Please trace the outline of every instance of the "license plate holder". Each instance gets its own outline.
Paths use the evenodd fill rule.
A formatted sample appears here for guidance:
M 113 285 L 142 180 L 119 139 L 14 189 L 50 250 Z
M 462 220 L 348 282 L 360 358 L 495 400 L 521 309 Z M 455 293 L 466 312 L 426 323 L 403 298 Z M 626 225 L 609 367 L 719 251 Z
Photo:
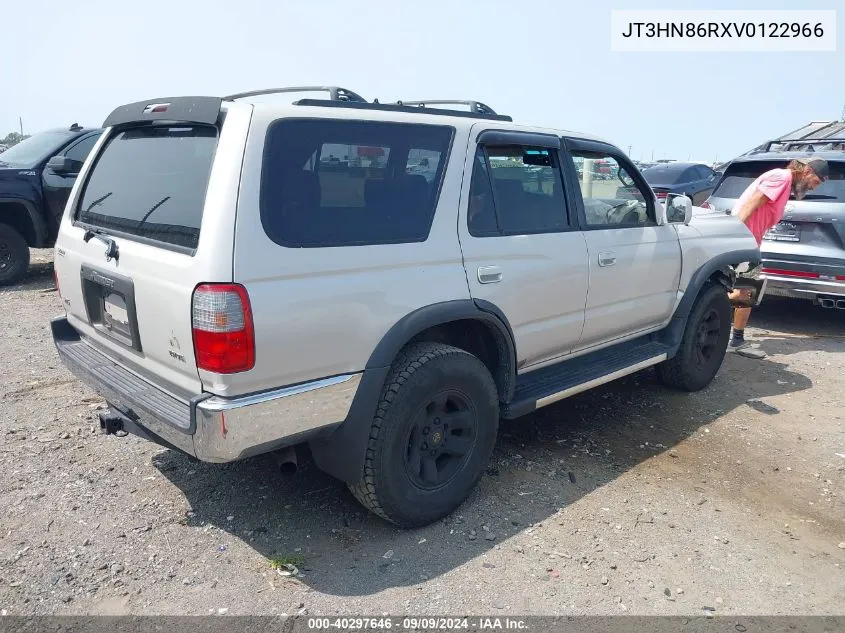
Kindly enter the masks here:
M 764 239 L 770 241 L 799 242 L 801 235 L 801 228 L 798 224 L 790 222 L 780 222 L 774 226 L 764 235 Z
M 131 279 L 122 275 L 118 275 L 111 271 L 104 271 L 83 265 L 81 272 L 84 300 L 89 324 L 102 335 L 123 345 L 142 352 L 137 318 L 134 289 L 134 284 Z

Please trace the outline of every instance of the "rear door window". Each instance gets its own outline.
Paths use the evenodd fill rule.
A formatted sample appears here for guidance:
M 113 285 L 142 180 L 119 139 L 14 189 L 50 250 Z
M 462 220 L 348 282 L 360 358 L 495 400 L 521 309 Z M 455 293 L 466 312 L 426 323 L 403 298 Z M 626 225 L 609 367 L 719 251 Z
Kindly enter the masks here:
M 119 235 L 134 237 L 192 250 L 197 248 L 209 175 L 217 143 L 217 129 L 209 126 L 181 126 L 177 127 L 144 127 L 119 131 L 109 139 L 97 158 L 87 180 L 78 206 L 76 220 L 86 225 Z
M 289 247 L 317 247 L 404 243 L 426 241 L 430 229 L 454 129 L 447 126 L 319 119 L 315 120 L 291 119 L 277 121 L 270 126 L 265 147 L 261 189 L 261 220 L 267 235 L 278 244 Z

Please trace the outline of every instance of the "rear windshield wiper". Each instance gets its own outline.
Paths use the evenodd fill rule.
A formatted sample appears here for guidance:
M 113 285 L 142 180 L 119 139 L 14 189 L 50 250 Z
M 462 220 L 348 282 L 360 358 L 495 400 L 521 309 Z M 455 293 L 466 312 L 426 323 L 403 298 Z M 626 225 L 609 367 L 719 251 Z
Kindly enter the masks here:
M 91 202 L 87 208 L 82 211 L 80 215 L 88 213 L 91 209 L 100 204 L 113 194 L 113 192 L 110 192 Z

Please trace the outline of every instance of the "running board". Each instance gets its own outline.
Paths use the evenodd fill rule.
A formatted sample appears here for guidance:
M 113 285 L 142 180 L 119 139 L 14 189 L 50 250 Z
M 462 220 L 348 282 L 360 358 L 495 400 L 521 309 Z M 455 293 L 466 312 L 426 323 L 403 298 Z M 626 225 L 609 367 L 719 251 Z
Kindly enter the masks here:
M 671 348 L 664 343 L 647 338 L 639 339 L 574 358 L 519 376 L 512 401 L 502 407 L 502 418 L 514 419 L 571 396 L 658 364 L 668 358 Z

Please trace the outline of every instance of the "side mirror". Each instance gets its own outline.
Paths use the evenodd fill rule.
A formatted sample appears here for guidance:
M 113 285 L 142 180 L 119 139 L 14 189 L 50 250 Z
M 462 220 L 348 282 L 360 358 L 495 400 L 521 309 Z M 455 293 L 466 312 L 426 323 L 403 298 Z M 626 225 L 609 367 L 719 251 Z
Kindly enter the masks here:
M 65 156 L 54 156 L 48 160 L 47 167 L 56 174 L 63 174 L 70 173 L 73 169 L 73 161 Z
M 667 201 L 667 221 L 670 223 L 681 223 L 688 225 L 692 219 L 692 210 L 693 208 L 692 201 L 688 196 L 678 195 L 671 199 L 671 202 Z

